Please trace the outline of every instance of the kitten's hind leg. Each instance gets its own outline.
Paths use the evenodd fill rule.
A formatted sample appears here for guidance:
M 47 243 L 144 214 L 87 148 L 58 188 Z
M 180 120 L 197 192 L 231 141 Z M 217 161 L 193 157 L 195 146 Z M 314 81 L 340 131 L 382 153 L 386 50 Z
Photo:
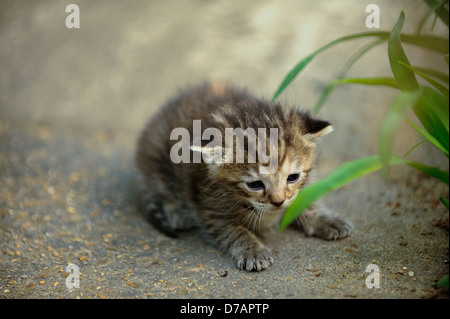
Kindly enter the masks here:
M 334 240 L 344 238 L 350 235 L 353 226 L 345 220 L 331 215 L 324 206 L 313 206 L 302 214 L 297 220 L 299 227 L 304 230 L 305 234 L 308 236 L 316 236 L 328 240 Z
M 145 192 L 141 192 L 140 195 L 138 204 L 139 210 L 143 215 L 152 225 L 160 231 L 171 237 L 177 237 L 177 233 L 176 228 L 172 227 L 172 224 L 168 217 L 164 211 L 164 205 L 162 199 Z

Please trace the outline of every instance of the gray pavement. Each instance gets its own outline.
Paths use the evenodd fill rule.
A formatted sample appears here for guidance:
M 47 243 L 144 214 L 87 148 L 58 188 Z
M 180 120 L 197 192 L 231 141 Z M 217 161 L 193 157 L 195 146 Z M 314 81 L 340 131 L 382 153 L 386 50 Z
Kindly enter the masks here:
M 449 228 L 441 225 L 448 212 L 438 201 L 439 196 L 447 196 L 449 188 L 407 167 L 395 167 L 387 180 L 375 172 L 325 197 L 325 203 L 336 212 L 351 220 L 355 230 L 350 238 L 331 242 L 306 237 L 292 229 L 273 234 L 266 243 L 275 251 L 275 261 L 271 269 L 259 273 L 239 271 L 231 259 L 202 241 L 194 231 L 174 240 L 162 235 L 140 217 L 135 208 L 136 172 L 133 161 L 136 138 L 150 115 L 179 88 L 209 79 L 225 80 L 247 88 L 264 96 L 271 96 L 289 69 L 300 59 L 322 45 L 342 35 L 365 31 L 366 1 L 136 1 L 72 1 L 80 6 L 80 29 L 66 29 L 66 3 L 58 1 L 16 1 L 0 1 L 0 298 L 429 298 L 444 295 L 433 286 L 448 270 Z M 396 91 L 390 89 L 347 86 L 335 90 L 320 115 L 334 124 L 335 132 L 322 140 L 318 177 L 327 175 L 343 162 L 377 153 L 379 128 Z M 307 109 L 311 107 L 328 81 L 332 79 L 352 52 L 365 43 L 358 41 L 340 45 L 318 57 L 280 98 Z M 381 11 L 381 29 L 392 29 L 401 9 L 406 13 L 406 32 L 411 32 L 426 8 L 421 1 L 377 1 Z M 381 46 L 354 66 L 353 76 L 390 75 L 385 46 Z M 448 160 L 429 145 L 423 144 L 409 157 L 448 170 Z M 399 155 L 403 154 L 421 138 L 406 126 L 401 128 L 395 146 Z M 416 64 L 446 67 L 432 55 L 409 47 L 408 56 Z M 376 264 L 380 272 L 380 287 L 371 289 L 366 286 L 366 266 Z M 65 282 L 74 283 L 70 264 L 80 269 L 79 288 L 68 288 Z M 438 25 L 436 33 L 445 34 L 445 29 Z

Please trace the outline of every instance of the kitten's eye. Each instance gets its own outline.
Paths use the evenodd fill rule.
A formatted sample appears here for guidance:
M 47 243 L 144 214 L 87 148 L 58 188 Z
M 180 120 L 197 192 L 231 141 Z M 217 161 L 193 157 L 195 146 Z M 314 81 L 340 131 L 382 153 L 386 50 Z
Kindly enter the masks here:
M 247 185 L 250 189 L 255 190 L 259 190 L 264 188 L 264 185 L 262 181 L 254 181 L 252 182 L 248 182 Z
M 290 174 L 287 178 L 287 182 L 290 183 L 294 183 L 298 181 L 300 176 L 300 174 Z

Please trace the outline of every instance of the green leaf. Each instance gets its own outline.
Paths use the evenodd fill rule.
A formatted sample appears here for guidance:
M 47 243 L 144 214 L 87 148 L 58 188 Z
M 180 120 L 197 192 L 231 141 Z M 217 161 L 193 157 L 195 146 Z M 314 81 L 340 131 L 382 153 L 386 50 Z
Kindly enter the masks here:
M 395 79 L 391 77 L 373 77 L 371 78 L 346 78 L 338 79 L 331 81 L 327 87 L 319 100 L 316 104 L 313 109 L 313 113 L 317 114 L 320 109 L 328 96 L 334 88 L 335 86 L 343 84 L 352 84 L 375 85 L 379 85 L 386 86 L 399 89 Z
M 419 90 L 411 92 L 407 91 L 400 92 L 395 99 L 391 108 L 382 125 L 380 133 L 380 144 L 379 151 L 383 168 L 382 172 L 386 175 L 388 171 L 395 136 L 399 125 L 405 119 L 407 123 L 442 151 L 444 154 L 449 155 L 449 124 L 448 101 L 438 93 L 429 87 L 421 87 Z M 418 118 L 427 131 L 425 131 L 415 124 L 406 118 L 406 114 L 412 108 Z
M 317 114 L 325 102 L 331 92 L 335 86 L 343 84 L 352 84 L 375 85 L 381 85 L 395 88 L 399 89 L 395 79 L 391 77 L 374 77 L 372 78 L 348 78 L 338 79 L 331 81 L 313 108 L 313 113 Z
M 421 163 L 412 161 L 405 161 L 404 164 L 406 164 L 430 176 L 448 185 L 449 185 L 449 172 L 443 171 L 435 167 L 433 167 L 427 166 Z
M 285 228 L 293 221 L 307 208 L 315 201 L 326 194 L 337 189 L 358 178 L 380 169 L 381 163 L 378 156 L 371 156 L 345 163 L 327 177 L 303 189 L 297 196 L 284 215 L 280 225 L 281 230 Z
M 319 99 L 314 106 L 312 111 L 314 115 L 315 114 L 319 114 L 318 113 L 326 101 L 336 85 L 334 82 L 331 82 L 325 89 L 321 95 Z
M 365 32 L 353 34 L 341 37 L 321 47 L 315 51 L 298 62 L 290 72 L 286 76 L 272 98 L 272 101 L 276 99 L 292 81 L 318 54 L 330 48 L 335 45 L 345 41 L 350 40 L 367 37 L 377 37 L 385 40 L 389 37 L 389 32 L 381 31 L 369 32 Z M 435 41 L 421 41 L 427 45 L 431 45 L 441 49 L 444 47 Z M 408 40 L 414 37 L 408 36 L 407 35 Z
M 437 285 L 439 286 L 443 286 L 448 288 L 449 286 L 449 275 L 447 275 L 445 276 L 438 281 Z
M 448 1 L 449 0 L 444 0 L 440 2 L 440 3 L 434 0 L 430 0 L 432 1 L 426 1 L 430 8 L 421 20 L 418 26 L 417 31 L 418 36 L 421 32 L 425 24 L 431 15 L 436 12 L 439 12 L 439 8 L 440 10 Z M 448 16 L 447 18 L 447 27 L 448 25 Z M 434 27 L 434 22 L 433 25 Z
M 403 157 L 404 158 L 405 158 L 416 148 L 420 145 L 424 143 L 429 141 L 430 140 L 426 139 L 424 140 L 423 140 L 414 145 Z
M 306 66 L 319 54 L 335 45 L 348 40 L 369 37 L 375 37 L 381 40 L 386 40 L 390 37 L 390 32 L 384 31 L 372 31 L 368 32 L 358 33 L 341 37 L 323 46 L 298 62 L 294 67 L 285 77 L 273 96 L 271 101 L 274 101 Z M 449 40 L 440 36 L 428 35 L 423 35 L 419 37 L 412 35 L 400 34 L 401 41 L 437 51 L 445 54 L 449 54 Z
M 419 37 L 405 34 L 401 34 L 401 40 L 402 42 L 411 44 L 419 46 L 436 51 L 440 53 L 449 54 L 449 39 L 440 36 L 430 35 L 422 35 Z
M 380 85 L 392 87 L 398 89 L 399 87 L 395 78 L 389 77 L 373 77 L 369 78 L 348 78 L 338 79 L 331 82 L 335 85 L 342 84 L 355 84 L 374 85 Z
M 318 199 L 331 192 L 343 186 L 356 179 L 378 170 L 382 167 L 381 161 L 379 156 L 375 155 L 344 163 L 333 172 L 323 179 L 301 190 L 291 205 L 285 213 L 280 225 L 280 230 L 285 228 L 300 215 L 307 208 Z M 392 157 L 390 164 L 407 164 L 412 162 L 396 157 Z
M 440 150 L 448 157 L 449 155 L 449 150 L 442 146 L 441 143 L 430 134 L 414 123 L 408 119 L 405 119 L 406 122 L 415 130 L 424 137 L 430 142 L 434 145 Z M 406 156 L 407 155 L 403 156 L 406 157 Z
M 382 43 L 386 40 L 381 38 L 371 42 L 367 44 L 358 50 L 352 55 L 338 74 L 337 79 L 343 79 L 347 73 L 353 65 L 355 63 L 366 53 L 377 45 Z M 330 82 L 323 92 L 313 108 L 313 113 L 317 114 L 335 87 L 335 83 Z
M 312 54 L 301 60 L 288 74 L 285 78 L 280 86 L 272 98 L 273 102 L 285 89 L 293 80 L 303 69 L 317 54 L 321 52 L 320 49 Z
M 321 180 L 308 186 L 300 191 L 289 208 L 288 208 L 283 217 L 280 224 L 280 230 L 284 229 L 307 209 L 314 202 L 325 195 L 361 177 L 381 169 L 382 165 L 381 160 L 379 156 L 369 156 L 342 164 L 342 165 L 329 175 Z M 406 164 L 419 170 L 447 184 L 449 183 L 449 173 L 438 169 L 434 167 L 430 167 L 417 162 L 410 161 L 394 156 L 391 159 L 390 165 Z
M 339 73 L 337 77 L 339 79 L 344 78 L 347 73 L 354 64 L 355 63 L 365 54 L 376 46 L 384 42 L 386 40 L 382 38 L 379 38 L 365 45 L 355 52 L 349 59 Z
M 434 69 L 426 68 L 424 67 L 414 66 L 414 69 L 426 75 L 434 78 L 448 85 L 449 81 L 449 75 L 438 71 Z
M 400 92 L 396 97 L 391 108 L 382 125 L 380 133 L 380 143 L 379 150 L 381 161 L 383 165 L 383 172 L 386 176 L 388 172 L 392 149 L 398 127 L 405 118 L 408 111 L 414 107 L 419 99 L 421 94 L 421 90 L 412 92 L 406 91 Z
M 449 208 L 449 200 L 446 199 L 442 197 L 440 197 L 440 200 L 444 205 L 448 210 Z
M 434 90 L 425 86 L 421 88 L 422 92 L 420 98 L 413 109 L 417 117 L 426 130 L 443 146 L 446 151 L 445 153 L 448 154 L 449 146 L 449 100 Z
M 449 12 L 443 5 L 437 7 L 437 14 L 442 21 L 447 25 L 448 28 L 449 24 Z M 428 7 L 433 8 L 436 6 L 437 2 L 436 0 L 425 0 L 425 2 L 430 6 Z M 444 3 L 449 1 L 443 1 L 443 4 L 446 4 Z
M 402 47 L 400 37 L 405 18 L 403 10 L 399 18 L 392 31 L 389 37 L 388 44 L 388 54 L 391 66 L 392 71 L 397 82 L 401 90 L 406 91 L 414 91 L 418 89 L 419 85 L 415 77 L 414 73 L 399 62 L 402 62 L 407 65 L 410 65 L 409 61 Z
M 402 65 L 408 68 L 424 79 L 433 86 L 440 92 L 445 96 L 448 98 L 449 96 L 449 89 L 445 87 L 441 84 L 428 76 L 422 72 L 402 62 L 398 62 Z

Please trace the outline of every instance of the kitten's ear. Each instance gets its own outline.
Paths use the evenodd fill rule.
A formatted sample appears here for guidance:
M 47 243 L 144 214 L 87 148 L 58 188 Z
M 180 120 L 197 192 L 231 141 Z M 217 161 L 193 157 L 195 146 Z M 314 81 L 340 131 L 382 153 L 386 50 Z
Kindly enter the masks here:
M 304 123 L 306 130 L 305 128 L 305 133 L 304 135 L 307 140 L 312 143 L 314 143 L 321 137 L 330 133 L 334 130 L 331 124 L 327 121 L 311 118 L 313 117 L 307 116 Z

